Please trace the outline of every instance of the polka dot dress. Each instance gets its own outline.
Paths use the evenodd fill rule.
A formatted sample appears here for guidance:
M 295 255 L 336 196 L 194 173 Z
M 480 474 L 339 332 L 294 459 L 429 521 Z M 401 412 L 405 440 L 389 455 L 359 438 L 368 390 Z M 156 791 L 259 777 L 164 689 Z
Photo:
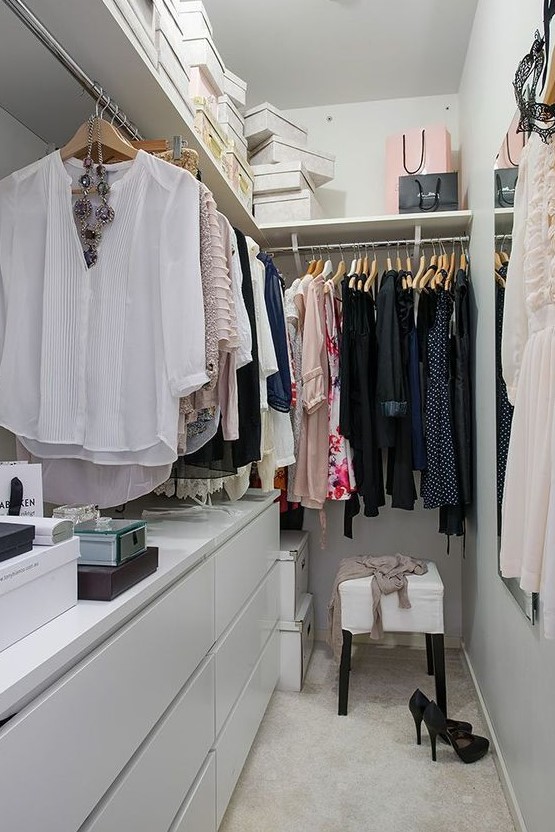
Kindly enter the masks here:
M 422 483 L 421 492 L 425 508 L 432 509 L 447 505 L 457 505 L 459 501 L 459 494 L 450 400 L 449 375 L 449 330 L 453 309 L 453 301 L 449 293 L 439 288 L 438 292 L 436 313 L 434 323 L 429 332 L 428 341 L 428 355 L 429 377 L 426 395 L 426 450 L 428 467 L 422 474 Z
M 502 372 L 501 352 L 505 290 L 503 286 L 496 284 L 496 363 L 497 443 L 497 495 L 498 505 L 502 506 L 510 436 L 514 409 L 508 399 L 506 386 Z

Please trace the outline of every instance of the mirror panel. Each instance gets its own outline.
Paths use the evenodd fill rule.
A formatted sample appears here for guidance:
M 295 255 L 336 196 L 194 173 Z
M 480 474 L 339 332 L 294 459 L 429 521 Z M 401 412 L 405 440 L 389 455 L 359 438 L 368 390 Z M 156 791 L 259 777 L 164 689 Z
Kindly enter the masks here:
M 514 197 L 520 158 L 526 142 L 525 134 L 517 132 L 519 116 L 518 110 L 510 124 L 495 161 L 493 175 L 495 218 L 495 266 L 494 277 L 495 299 L 496 366 L 496 401 L 497 521 L 498 543 L 498 569 L 501 538 L 502 504 L 507 456 L 510 436 L 513 408 L 508 400 L 501 364 L 501 348 L 504 300 L 507 271 L 511 250 L 514 207 Z M 528 619 L 535 624 L 538 598 L 536 594 L 522 590 L 516 578 L 503 578 L 499 569 L 500 577 L 517 602 Z

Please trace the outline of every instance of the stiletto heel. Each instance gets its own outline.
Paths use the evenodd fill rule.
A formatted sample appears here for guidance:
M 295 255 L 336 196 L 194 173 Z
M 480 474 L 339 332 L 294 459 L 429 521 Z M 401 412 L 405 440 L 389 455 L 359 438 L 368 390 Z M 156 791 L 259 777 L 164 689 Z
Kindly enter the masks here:
M 428 727 L 428 732 L 429 734 L 431 747 L 432 761 L 437 762 L 437 734 L 432 730 Z
M 414 718 L 416 730 L 417 745 L 421 746 L 421 720 L 417 721 L 416 717 Z
M 409 708 L 414 720 L 416 729 L 417 745 L 421 745 L 421 725 L 424 713 L 431 701 L 417 688 L 409 701 Z M 460 730 L 471 732 L 473 727 L 470 723 L 447 719 L 447 723 L 448 727 Z M 444 742 L 449 742 L 446 738 Z
M 437 735 L 447 738 L 448 743 L 452 746 L 458 757 L 465 763 L 475 762 L 485 756 L 489 748 L 489 741 L 485 738 L 457 728 L 448 727 L 448 722 L 436 703 L 430 702 L 424 713 L 423 718 L 429 734 L 432 750 L 432 761 L 437 762 L 436 747 Z

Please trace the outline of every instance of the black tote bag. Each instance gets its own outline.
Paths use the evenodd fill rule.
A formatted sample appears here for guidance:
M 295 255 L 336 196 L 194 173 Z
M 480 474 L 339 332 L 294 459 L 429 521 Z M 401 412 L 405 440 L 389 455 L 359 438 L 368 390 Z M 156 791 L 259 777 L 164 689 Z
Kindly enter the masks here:
M 449 173 L 406 176 L 399 177 L 399 213 L 410 213 L 448 211 L 454 211 L 459 209 L 458 194 L 458 172 Z
M 518 177 L 518 167 L 505 168 L 494 170 L 495 202 L 495 208 L 510 208 L 514 207 L 515 190 Z

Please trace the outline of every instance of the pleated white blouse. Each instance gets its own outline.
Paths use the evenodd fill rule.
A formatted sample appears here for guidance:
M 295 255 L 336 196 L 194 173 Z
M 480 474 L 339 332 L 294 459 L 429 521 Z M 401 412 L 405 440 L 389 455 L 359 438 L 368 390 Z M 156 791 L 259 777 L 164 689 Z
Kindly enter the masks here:
M 78 159 L 63 163 L 57 151 L 0 182 L 0 424 L 17 434 L 26 448 L 35 456 L 48 459 L 71 458 L 106 465 L 166 466 L 176 458 L 179 399 L 206 384 L 204 320 L 199 251 L 199 190 L 197 181 L 186 171 L 140 151 L 133 161 L 108 165 L 109 201 L 115 212 L 114 222 L 104 230 L 95 267 L 87 269 L 72 209 L 72 185 L 84 170 Z

